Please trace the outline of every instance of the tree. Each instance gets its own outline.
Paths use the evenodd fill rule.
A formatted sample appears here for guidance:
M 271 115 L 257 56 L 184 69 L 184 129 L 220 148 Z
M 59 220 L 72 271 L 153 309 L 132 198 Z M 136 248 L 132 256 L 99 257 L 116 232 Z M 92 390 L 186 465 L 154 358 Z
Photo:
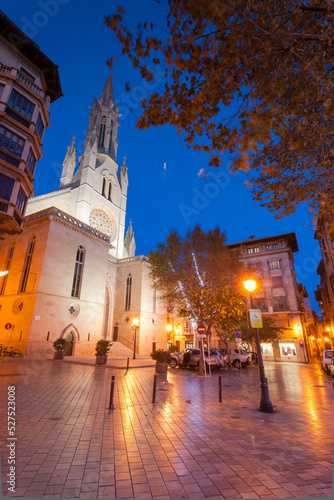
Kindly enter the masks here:
M 142 129 L 169 123 L 177 127 L 178 132 L 184 131 L 187 145 L 211 154 L 210 165 L 219 166 L 221 154 L 226 150 L 234 153 L 234 169 L 253 169 L 251 184 L 254 197 L 280 217 L 294 212 L 299 202 L 307 202 L 311 210 L 318 211 L 326 204 L 334 211 L 333 183 L 334 174 L 333 65 L 334 61 L 333 26 L 334 12 L 331 0 L 174 0 L 168 0 L 167 33 L 164 39 L 155 36 L 153 23 L 139 25 L 137 34 L 130 33 L 123 21 L 124 8 L 119 8 L 117 14 L 106 17 L 106 22 L 123 46 L 122 53 L 127 54 L 146 80 L 151 81 L 155 78 L 152 66 L 166 63 L 166 81 L 163 88 L 158 88 L 148 99 L 141 101 L 144 109 L 137 126 Z
M 246 269 L 239 261 L 237 255 L 233 255 L 225 244 L 227 235 L 218 228 L 204 232 L 197 224 L 193 230 L 189 230 L 183 239 L 176 231 L 171 231 L 166 239 L 166 243 L 158 243 L 156 251 L 149 252 L 150 274 L 154 288 L 159 290 L 162 298 L 170 308 L 174 307 L 178 316 L 194 320 L 197 324 L 202 323 L 206 325 L 209 335 L 217 317 L 227 311 L 233 311 L 237 314 L 243 309 L 245 293 L 243 288 L 242 279 Z

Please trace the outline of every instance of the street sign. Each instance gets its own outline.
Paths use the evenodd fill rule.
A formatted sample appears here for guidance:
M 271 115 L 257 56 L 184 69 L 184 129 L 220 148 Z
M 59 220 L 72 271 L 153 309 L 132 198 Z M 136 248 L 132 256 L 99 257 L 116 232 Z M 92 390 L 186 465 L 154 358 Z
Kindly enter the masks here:
M 201 324 L 200 323 L 197 327 L 197 331 L 199 334 L 203 334 L 206 333 L 206 329 L 205 325 Z
M 261 314 L 261 310 L 259 309 L 251 309 L 248 311 L 249 325 L 252 328 L 261 328 L 263 327 Z
M 242 338 L 237 338 L 236 336 L 236 339 L 235 339 L 237 343 L 241 343 L 242 342 Z
M 206 338 L 206 334 L 198 334 L 198 339 L 202 339 Z
M 241 332 L 237 331 L 235 334 L 236 338 L 241 338 Z
M 299 343 L 300 347 L 304 347 L 304 341 L 303 340 L 299 340 Z
M 5 326 L 5 330 L 6 329 L 8 330 L 12 328 L 12 324 L 11 323 L 7 323 Z

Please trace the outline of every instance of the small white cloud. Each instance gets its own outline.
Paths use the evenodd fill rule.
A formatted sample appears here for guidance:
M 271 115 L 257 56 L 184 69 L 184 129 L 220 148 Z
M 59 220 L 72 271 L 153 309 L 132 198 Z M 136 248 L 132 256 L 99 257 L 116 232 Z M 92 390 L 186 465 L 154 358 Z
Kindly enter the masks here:
M 204 168 L 201 168 L 198 173 L 199 174 L 197 174 L 199 178 L 204 178 L 208 179 L 209 178 L 209 174 L 207 173 L 206 173 Z
M 163 166 L 163 169 L 166 170 L 167 166 L 166 165 L 166 161 Z

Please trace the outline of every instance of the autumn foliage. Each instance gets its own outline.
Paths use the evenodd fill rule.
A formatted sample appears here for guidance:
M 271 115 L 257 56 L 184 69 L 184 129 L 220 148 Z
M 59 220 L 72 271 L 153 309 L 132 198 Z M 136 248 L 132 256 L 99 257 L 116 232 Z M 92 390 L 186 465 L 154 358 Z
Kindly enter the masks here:
M 136 35 L 126 28 L 123 8 L 114 15 L 106 17 L 106 23 L 115 33 L 123 48 L 123 54 L 127 54 L 145 79 L 151 82 L 154 78 L 154 64 L 166 68 L 164 86 L 157 87 L 148 100 L 143 101 L 143 113 L 138 122 L 139 128 L 144 129 L 152 125 L 171 124 L 184 133 L 188 146 L 211 154 L 210 165 L 219 166 L 223 152 L 227 150 L 233 154 L 234 169 L 252 170 L 251 177 L 254 197 L 279 216 L 292 213 L 299 202 L 306 201 L 315 212 L 325 205 L 333 206 L 333 179 L 334 89 L 333 66 L 334 58 L 332 1 L 325 0 L 169 0 L 167 10 L 167 33 L 165 37 L 156 36 L 154 26 L 149 21 L 139 26 Z

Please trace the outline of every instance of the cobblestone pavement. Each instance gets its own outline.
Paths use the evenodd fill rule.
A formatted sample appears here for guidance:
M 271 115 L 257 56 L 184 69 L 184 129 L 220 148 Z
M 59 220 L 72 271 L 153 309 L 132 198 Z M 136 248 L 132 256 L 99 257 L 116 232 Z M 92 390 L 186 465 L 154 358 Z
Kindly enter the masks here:
M 133 499 L 276 498 L 332 497 L 333 415 L 334 392 L 332 379 L 322 373 L 319 366 L 284 363 L 266 363 L 266 369 L 271 399 L 277 410 L 272 415 L 257 411 L 259 396 L 258 370 L 254 367 L 239 371 L 234 369 L 215 372 L 211 378 L 201 378 L 196 371 L 169 370 L 168 376 L 159 373 L 155 405 L 152 401 L 154 367 L 124 370 L 49 360 L 3 359 L 0 363 L 0 438 L 2 461 L 3 495 L 21 497 Z M 9 484 L 7 412 L 8 386 L 16 386 L 16 493 L 8 491 Z M 115 375 L 114 410 L 108 410 L 111 375 Z M 223 403 L 218 402 L 218 375 L 222 375 Z

